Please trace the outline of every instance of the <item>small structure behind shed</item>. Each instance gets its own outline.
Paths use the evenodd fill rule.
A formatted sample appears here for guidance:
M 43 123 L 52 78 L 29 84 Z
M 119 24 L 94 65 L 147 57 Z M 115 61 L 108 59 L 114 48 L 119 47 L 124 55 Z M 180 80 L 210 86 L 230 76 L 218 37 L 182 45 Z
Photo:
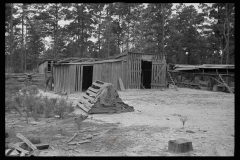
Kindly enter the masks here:
M 53 63 L 56 63 L 56 60 L 52 59 L 47 59 L 43 60 L 43 61 L 39 63 L 38 68 L 38 73 L 42 73 L 43 74 L 44 73 L 44 69 L 47 68 L 47 72 L 49 72 L 50 74 L 51 70 L 51 63 L 53 60 Z

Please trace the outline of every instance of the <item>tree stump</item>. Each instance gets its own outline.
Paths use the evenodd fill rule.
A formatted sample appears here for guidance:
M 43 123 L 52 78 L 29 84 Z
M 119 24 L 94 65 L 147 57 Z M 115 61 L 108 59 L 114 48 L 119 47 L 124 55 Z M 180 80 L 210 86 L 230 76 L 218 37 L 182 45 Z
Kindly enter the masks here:
M 182 139 L 170 140 L 169 139 L 168 146 L 168 150 L 169 152 L 180 153 L 184 153 L 190 151 L 194 150 L 193 149 L 192 144 L 192 142 L 186 139 L 184 139 L 180 138 Z

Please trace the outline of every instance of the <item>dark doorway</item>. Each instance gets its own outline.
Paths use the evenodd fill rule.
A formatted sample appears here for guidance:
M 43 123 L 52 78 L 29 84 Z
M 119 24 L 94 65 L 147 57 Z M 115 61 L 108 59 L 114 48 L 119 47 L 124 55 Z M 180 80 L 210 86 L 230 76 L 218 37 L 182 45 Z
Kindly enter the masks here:
M 142 87 L 149 89 L 151 89 L 151 83 L 152 67 L 152 62 L 147 61 L 143 61 L 142 59 L 141 69 L 142 67 L 141 80 L 141 84 L 142 84 L 141 88 L 144 88 Z
M 83 77 L 82 81 L 83 79 L 82 86 L 82 92 L 86 91 L 92 84 L 93 72 L 93 66 L 83 66 Z

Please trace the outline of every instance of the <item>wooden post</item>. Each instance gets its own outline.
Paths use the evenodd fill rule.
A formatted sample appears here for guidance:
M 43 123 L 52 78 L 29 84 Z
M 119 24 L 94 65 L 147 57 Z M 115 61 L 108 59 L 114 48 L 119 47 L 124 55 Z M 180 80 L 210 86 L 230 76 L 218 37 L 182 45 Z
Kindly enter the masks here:
M 80 79 L 80 90 L 82 93 L 82 89 L 83 75 L 83 65 L 80 66 L 81 73 L 79 74 L 81 74 Z

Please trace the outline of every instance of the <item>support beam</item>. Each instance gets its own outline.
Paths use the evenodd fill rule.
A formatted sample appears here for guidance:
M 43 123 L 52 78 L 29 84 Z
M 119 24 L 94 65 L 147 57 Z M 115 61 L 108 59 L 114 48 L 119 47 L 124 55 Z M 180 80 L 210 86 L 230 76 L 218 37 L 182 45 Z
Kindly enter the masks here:
M 219 83 L 223 85 L 225 85 L 223 83 L 216 79 L 211 76 L 208 77 L 210 77 Z

